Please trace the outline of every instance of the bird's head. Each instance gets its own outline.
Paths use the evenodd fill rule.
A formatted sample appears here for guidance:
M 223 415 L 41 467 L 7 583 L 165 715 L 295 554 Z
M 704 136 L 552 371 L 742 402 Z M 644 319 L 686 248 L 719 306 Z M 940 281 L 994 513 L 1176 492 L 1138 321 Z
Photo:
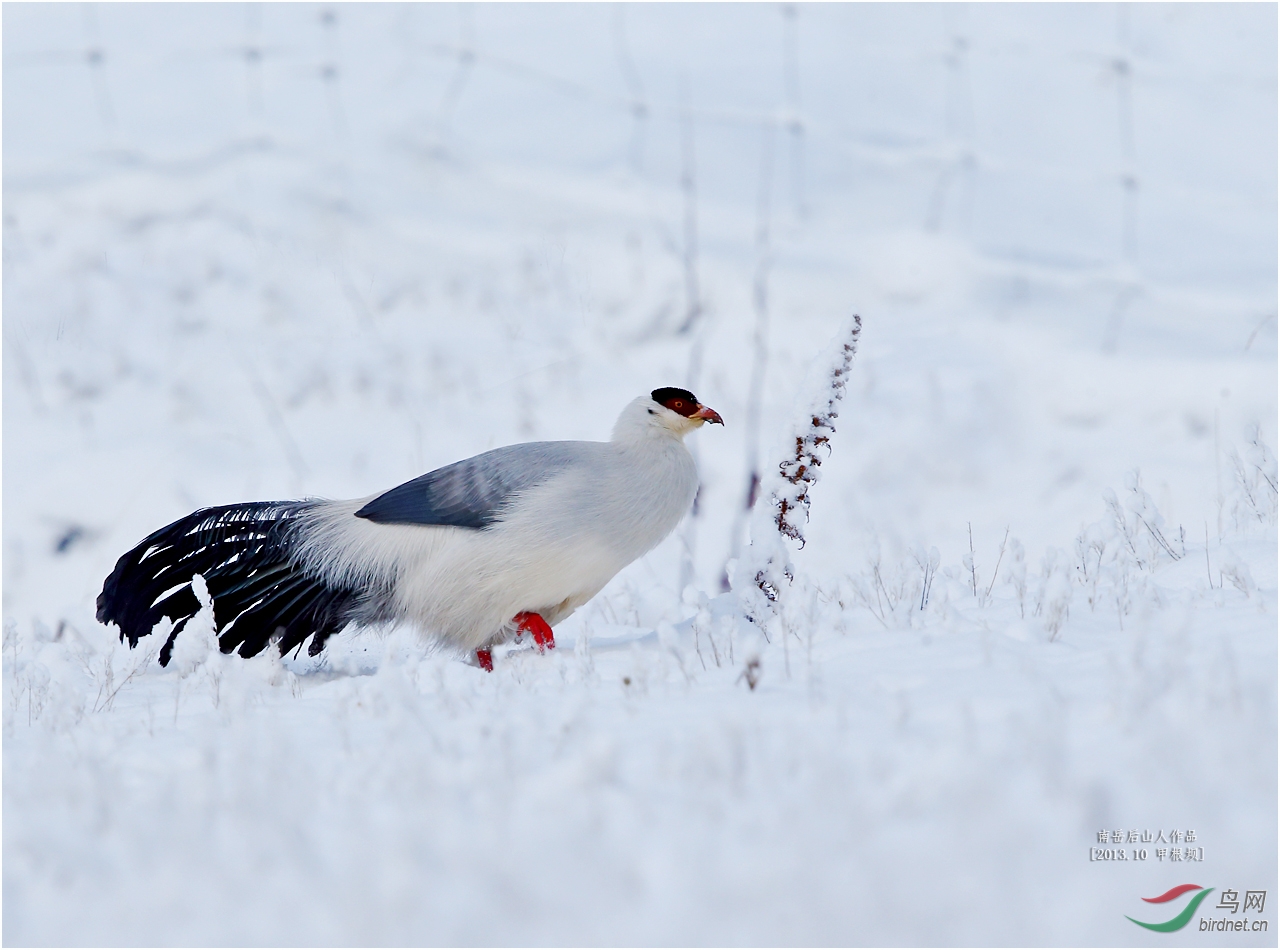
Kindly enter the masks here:
M 723 425 L 723 420 L 715 410 L 701 404 L 693 394 L 686 390 L 672 387 L 656 388 L 649 396 L 642 396 L 635 400 L 623 411 L 614 430 L 614 440 L 633 438 L 640 435 L 666 434 L 681 438 L 708 422 Z

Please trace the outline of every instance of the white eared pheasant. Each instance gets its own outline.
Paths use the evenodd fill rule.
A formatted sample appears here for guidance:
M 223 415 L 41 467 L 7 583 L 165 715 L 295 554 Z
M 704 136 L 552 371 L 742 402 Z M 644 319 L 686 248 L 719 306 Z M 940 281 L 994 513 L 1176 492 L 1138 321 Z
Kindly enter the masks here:
M 694 501 L 699 476 L 682 438 L 707 422 L 723 424 L 721 417 L 685 390 L 667 387 L 636 399 L 621 412 L 609 442 L 537 442 L 505 446 L 441 468 L 379 495 L 352 501 L 309 500 L 247 503 L 200 510 L 152 534 L 119 559 L 97 600 L 97 620 L 116 624 L 132 648 L 165 616 L 174 623 L 158 659 L 167 666 L 177 635 L 201 607 L 191 580 L 201 574 L 211 597 L 220 650 L 250 658 L 275 642 L 282 655 L 309 642 L 308 655 L 320 654 L 328 638 L 350 624 L 414 623 L 424 634 L 475 657 L 483 668 L 492 670 L 492 646 L 528 632 L 540 650 L 555 647 L 551 628 L 593 597 L 618 571 L 657 545 L 674 529 Z

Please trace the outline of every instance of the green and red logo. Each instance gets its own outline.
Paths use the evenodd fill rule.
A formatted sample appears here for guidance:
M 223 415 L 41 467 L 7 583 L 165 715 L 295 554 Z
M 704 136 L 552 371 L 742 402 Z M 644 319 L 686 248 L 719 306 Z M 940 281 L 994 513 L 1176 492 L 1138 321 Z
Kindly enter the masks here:
M 1160 896 L 1152 898 L 1142 898 L 1146 903 L 1163 904 L 1171 902 L 1189 892 L 1197 892 L 1184 909 L 1170 920 L 1160 923 L 1148 923 L 1126 916 L 1130 921 L 1149 930 L 1165 933 L 1181 930 L 1187 925 L 1204 899 L 1212 892 L 1213 888 L 1206 889 L 1197 884 L 1183 884 L 1174 887 Z

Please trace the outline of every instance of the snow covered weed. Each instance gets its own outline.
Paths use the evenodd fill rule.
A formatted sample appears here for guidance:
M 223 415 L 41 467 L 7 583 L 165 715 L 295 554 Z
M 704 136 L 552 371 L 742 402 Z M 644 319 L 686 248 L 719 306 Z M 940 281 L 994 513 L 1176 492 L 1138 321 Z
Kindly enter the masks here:
M 940 560 L 937 549 L 933 547 L 927 555 L 919 545 L 908 556 L 885 557 L 880 539 L 872 535 L 862 544 L 866 566 L 863 572 L 845 575 L 841 585 L 841 604 L 861 605 L 881 626 L 889 629 L 921 626 L 925 612 L 932 603 L 935 614 L 945 602 L 946 584 L 942 588 L 943 600 L 933 596 Z
M 1252 531 L 1259 527 L 1275 526 L 1277 521 L 1277 461 L 1274 451 L 1260 438 L 1258 427 L 1254 424 L 1248 434 L 1246 443 L 1242 450 L 1229 450 L 1228 457 L 1232 469 L 1234 490 L 1230 506 L 1231 515 L 1237 530 Z
M 763 497 L 753 513 L 750 547 L 734 571 L 733 589 L 742 600 L 746 615 L 763 626 L 795 576 L 784 541 L 794 541 L 804 547 L 804 527 L 811 505 L 810 490 L 818 481 L 823 458 L 831 453 L 831 441 L 862 331 L 862 318 L 855 313 L 837 336 L 833 355 L 828 355 L 826 369 L 815 374 L 819 380 L 818 393 L 809 399 L 804 419 L 790 434 L 788 452 L 764 483 Z

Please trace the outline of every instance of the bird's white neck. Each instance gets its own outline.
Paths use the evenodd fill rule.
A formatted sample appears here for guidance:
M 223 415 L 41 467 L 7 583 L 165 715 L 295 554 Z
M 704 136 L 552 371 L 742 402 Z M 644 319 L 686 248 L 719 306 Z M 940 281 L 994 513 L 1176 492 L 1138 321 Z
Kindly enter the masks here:
M 642 396 L 634 400 L 625 407 L 614 426 L 611 438 L 613 442 L 625 444 L 645 444 L 655 439 L 682 443 L 684 435 L 697 426 L 691 425 L 681 431 L 672 428 L 667 414 L 663 414 L 653 411 L 653 402 L 648 396 Z

